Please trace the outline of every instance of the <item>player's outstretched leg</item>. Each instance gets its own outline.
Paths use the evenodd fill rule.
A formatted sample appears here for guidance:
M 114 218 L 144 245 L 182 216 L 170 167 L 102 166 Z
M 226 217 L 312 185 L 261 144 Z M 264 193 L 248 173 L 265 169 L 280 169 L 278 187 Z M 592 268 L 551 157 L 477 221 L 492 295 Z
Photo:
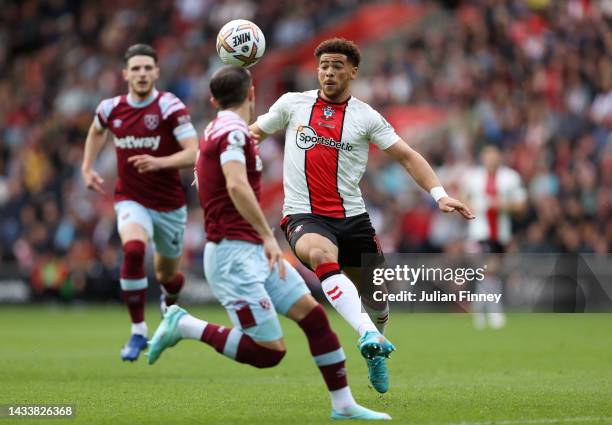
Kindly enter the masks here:
M 140 352 L 144 350 L 147 346 L 147 328 L 144 318 L 144 310 L 146 299 L 146 292 L 148 284 L 145 276 L 144 269 L 145 243 L 140 240 L 129 240 L 123 246 L 124 259 L 121 269 L 121 275 L 120 282 L 122 290 L 122 297 L 129 311 L 132 323 L 131 330 L 131 336 L 128 342 L 121 350 L 121 358 L 125 361 L 134 361 L 138 359 Z
M 276 350 L 264 347 L 258 344 L 251 338 L 236 328 L 229 328 L 204 321 L 189 315 L 187 311 L 175 305 L 169 307 L 161 323 L 155 332 L 153 337 L 149 343 L 149 350 L 147 354 L 149 364 L 153 364 L 159 358 L 163 351 L 175 345 L 182 339 L 190 339 L 199 340 L 213 347 L 218 352 L 241 363 L 246 363 L 258 368 L 267 368 L 276 366 L 281 361 L 285 354 L 286 350 Z
M 342 273 L 340 266 L 337 262 L 331 262 L 329 263 L 322 263 L 315 268 L 315 273 L 321 282 L 321 286 L 325 295 L 329 302 L 339 313 L 361 336 L 370 330 L 377 331 L 376 327 L 368 315 L 362 311 L 362 306 L 360 298 L 356 288 L 352 281 L 348 277 Z
M 305 295 L 289 310 L 289 317 L 294 318 L 304 315 L 295 311 L 300 308 L 308 313 L 297 322 L 307 337 L 311 353 L 315 362 L 319 368 L 330 394 L 332 402 L 332 419 L 386 420 L 391 419 L 388 414 L 371 410 L 358 405 L 354 399 L 348 384 L 345 363 L 345 355 L 337 336 L 331 328 L 324 309 L 309 295 Z
M 371 383 L 375 390 L 381 393 L 388 392 L 389 383 L 386 359 L 395 348 L 377 329 L 368 315 L 362 311 L 361 304 L 357 290 L 352 282 L 342 273 L 338 263 L 325 263 L 318 266 L 315 271 L 321 282 L 323 290 L 329 302 L 358 332 L 360 336 L 358 347 L 368 366 L 368 375 Z

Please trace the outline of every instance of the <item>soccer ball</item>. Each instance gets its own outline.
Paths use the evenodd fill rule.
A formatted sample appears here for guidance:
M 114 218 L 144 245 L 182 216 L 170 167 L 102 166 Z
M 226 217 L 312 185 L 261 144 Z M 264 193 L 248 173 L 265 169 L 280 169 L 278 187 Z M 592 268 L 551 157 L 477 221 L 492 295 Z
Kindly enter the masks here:
M 216 47 L 217 52 L 222 62 L 228 65 L 236 65 L 248 68 L 257 63 L 264 53 L 266 44 L 264 35 L 258 26 L 247 20 L 239 19 L 228 22 L 224 25 L 218 33 Z

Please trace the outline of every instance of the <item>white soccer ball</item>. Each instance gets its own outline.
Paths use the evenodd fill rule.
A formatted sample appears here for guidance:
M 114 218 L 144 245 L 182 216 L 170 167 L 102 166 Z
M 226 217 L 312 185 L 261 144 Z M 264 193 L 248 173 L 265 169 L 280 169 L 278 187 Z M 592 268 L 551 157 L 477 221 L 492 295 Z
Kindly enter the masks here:
M 228 65 L 236 65 L 248 68 L 257 63 L 264 53 L 266 44 L 264 35 L 258 26 L 252 22 L 247 20 L 240 19 L 227 22 L 218 33 L 216 47 L 217 52 L 222 62 Z

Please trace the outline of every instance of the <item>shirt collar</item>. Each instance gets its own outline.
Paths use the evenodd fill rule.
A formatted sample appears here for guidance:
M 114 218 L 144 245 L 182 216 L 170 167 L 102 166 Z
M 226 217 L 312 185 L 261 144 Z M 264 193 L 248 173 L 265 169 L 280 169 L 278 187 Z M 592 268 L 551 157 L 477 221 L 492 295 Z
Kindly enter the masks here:
M 130 106 L 138 108 L 142 108 L 147 106 L 151 104 L 157 97 L 158 95 L 158 91 L 154 88 L 151 93 L 145 100 L 141 101 L 137 101 L 133 99 L 131 94 L 129 92 L 127 96 L 127 101 Z
M 242 121 L 244 121 L 242 117 L 233 111 L 229 110 L 220 110 L 222 111 L 218 111 L 217 116 L 219 118 L 223 117 L 227 117 L 236 118 Z

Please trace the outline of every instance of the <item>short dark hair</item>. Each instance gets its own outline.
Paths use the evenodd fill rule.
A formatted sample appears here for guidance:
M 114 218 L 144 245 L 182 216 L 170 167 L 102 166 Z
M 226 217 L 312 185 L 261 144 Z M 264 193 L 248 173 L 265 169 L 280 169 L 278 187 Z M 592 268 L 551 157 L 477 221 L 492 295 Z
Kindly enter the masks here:
M 248 91 L 252 83 L 250 72 L 242 67 L 233 65 L 229 65 L 221 68 L 215 72 L 211 78 L 209 85 L 210 91 L 215 100 L 218 102 L 221 109 L 225 109 L 242 104 L 247 97 Z
M 140 44 L 135 44 L 129 47 L 126 51 L 124 55 L 124 61 L 126 65 L 130 58 L 140 55 L 152 57 L 157 64 L 157 54 L 155 50 L 152 46 L 146 44 L 138 43 Z
M 334 38 L 325 40 L 316 47 L 314 55 L 319 59 L 324 53 L 334 53 L 346 55 L 347 59 L 353 66 L 358 67 L 360 63 L 361 55 L 359 48 L 354 42 L 343 38 Z

